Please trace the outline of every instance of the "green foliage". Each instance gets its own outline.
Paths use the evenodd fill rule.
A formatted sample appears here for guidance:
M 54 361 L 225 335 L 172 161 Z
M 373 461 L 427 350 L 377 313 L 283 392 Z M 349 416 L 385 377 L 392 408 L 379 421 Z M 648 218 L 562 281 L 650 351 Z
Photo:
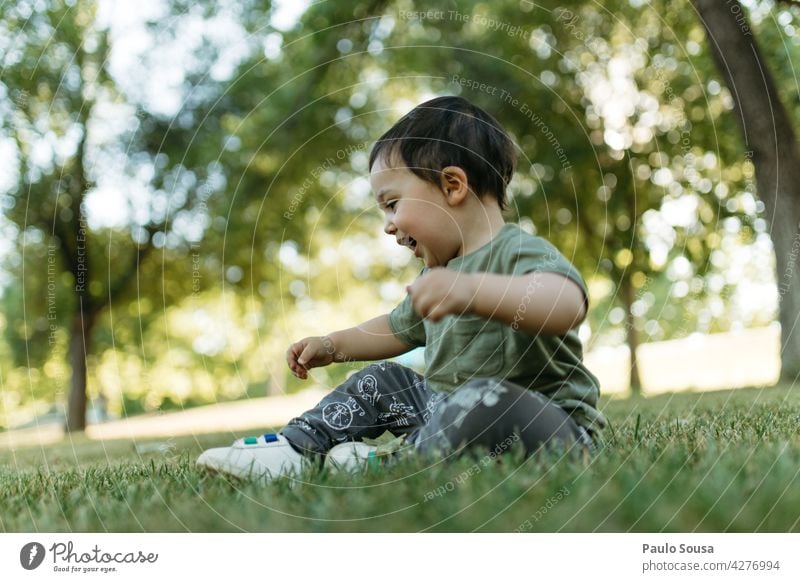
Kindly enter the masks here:
M 90 321 L 111 302 L 124 303 L 144 297 L 167 305 L 190 293 L 192 279 L 183 275 L 185 253 L 188 248 L 187 233 L 175 225 L 199 219 L 195 211 L 199 202 L 216 191 L 209 135 L 217 132 L 213 119 L 197 129 L 188 118 L 202 117 L 223 85 L 195 87 L 206 99 L 187 99 L 177 124 L 142 108 L 127 118 L 123 110 L 137 107 L 109 72 L 110 34 L 95 21 L 95 5 L 86 2 L 74 7 L 61 2 L 43 4 L 20 3 L 4 12 L 3 28 L 9 28 L 24 11 L 30 15 L 15 38 L 15 48 L 4 65 L 2 134 L 16 143 L 16 186 L 4 195 L 6 216 L 25 236 L 5 266 L 15 277 L 27 301 L 21 333 L 19 324 L 6 327 L 6 337 L 16 355 L 25 347 L 28 365 L 41 365 L 48 355 L 48 343 L 29 331 L 31 326 L 40 332 L 51 323 L 68 331 L 77 312 Z M 90 224 L 85 204 L 88 196 L 109 183 L 105 172 L 117 163 L 124 147 L 122 170 L 132 185 L 145 165 L 150 171 L 150 200 L 127 199 L 132 209 L 138 202 L 147 208 L 114 230 Z M 127 121 L 127 129 L 117 130 L 103 126 L 108 107 L 121 108 L 117 118 Z M 20 313 L 20 296 L 11 292 L 2 298 L 10 313 Z M 86 342 L 92 352 L 91 324 Z M 206 147 L 186 147 L 195 140 Z M 43 148 L 49 155 L 35 154 Z
M 0 453 L 0 502 L 5 509 L 0 517 L 2 531 L 391 531 L 636 531 L 779 532 L 798 531 L 800 499 L 797 468 L 800 459 L 796 430 L 800 411 L 789 387 L 673 395 L 604 403 L 602 407 L 613 423 L 603 448 L 585 463 L 553 453 L 536 455 L 526 460 L 506 456 L 489 465 L 467 458 L 432 464 L 413 457 L 379 467 L 357 477 L 310 469 L 294 487 L 288 480 L 262 486 L 198 472 L 193 463 L 202 449 L 229 444 L 235 435 L 196 435 L 160 443 L 117 441 L 94 442 L 79 438 L 57 446 L 21 448 Z

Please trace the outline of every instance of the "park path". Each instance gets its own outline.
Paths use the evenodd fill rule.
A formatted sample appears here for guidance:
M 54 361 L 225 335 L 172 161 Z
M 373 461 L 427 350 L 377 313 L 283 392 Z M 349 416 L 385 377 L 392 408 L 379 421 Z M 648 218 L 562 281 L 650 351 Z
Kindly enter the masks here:
M 250 399 L 241 401 L 221 403 L 198 407 L 183 411 L 144 415 L 91 425 L 86 430 L 86 437 L 97 440 L 120 439 L 165 438 L 185 435 L 224 432 L 238 433 L 247 430 L 263 430 L 270 427 L 279 427 L 295 416 L 316 404 L 328 392 L 320 387 L 313 387 L 294 394 Z M 58 423 L 0 433 L 0 448 L 45 445 L 61 441 L 64 437 L 63 429 Z

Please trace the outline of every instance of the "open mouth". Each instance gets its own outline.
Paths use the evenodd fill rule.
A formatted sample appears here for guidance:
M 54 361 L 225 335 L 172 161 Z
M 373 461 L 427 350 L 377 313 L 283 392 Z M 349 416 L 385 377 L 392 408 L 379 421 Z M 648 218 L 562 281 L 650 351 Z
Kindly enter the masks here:
M 417 241 L 413 237 L 407 236 L 403 236 L 405 237 L 397 239 L 397 244 L 402 246 L 407 247 L 414 253 L 415 257 L 417 253 Z
M 409 236 L 407 236 L 398 240 L 398 244 L 409 247 L 412 251 L 416 251 L 417 241 Z

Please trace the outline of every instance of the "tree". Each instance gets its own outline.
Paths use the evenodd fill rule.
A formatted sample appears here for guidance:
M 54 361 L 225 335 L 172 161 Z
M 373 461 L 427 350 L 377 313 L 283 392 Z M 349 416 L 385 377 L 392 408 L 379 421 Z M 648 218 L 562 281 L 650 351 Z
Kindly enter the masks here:
M 752 153 L 752 162 L 755 166 L 759 196 L 766 206 L 769 228 L 775 251 L 780 302 L 782 378 L 789 382 L 795 382 L 800 374 L 800 334 L 796 329 L 800 307 L 800 281 L 794 275 L 800 268 L 800 159 L 793 122 L 781 100 L 771 73 L 771 68 L 762 55 L 761 49 L 738 0 L 733 0 L 723 3 L 712 0 L 694 0 L 694 5 L 707 32 L 714 59 L 733 97 L 735 106 L 734 115 L 742 131 L 746 150 Z
M 211 162 L 218 148 L 203 132 L 218 133 L 214 116 L 197 130 L 193 118 L 202 118 L 220 90 L 220 84 L 206 78 L 197 79 L 176 121 L 148 110 L 127 97 L 109 71 L 110 33 L 96 22 L 96 5 L 84 2 L 74 6 L 55 0 L 45 4 L 24 2 L 3 5 L 0 20 L 5 34 L 18 30 L 4 64 L 2 82 L 7 98 L 3 103 L 2 133 L 16 144 L 16 183 L 7 196 L 6 215 L 22 233 L 18 276 L 22 297 L 53 307 L 43 328 L 33 322 L 42 320 L 42 311 L 24 314 L 23 337 L 26 343 L 59 328 L 66 328 L 71 377 L 67 411 L 67 430 L 84 429 L 87 394 L 87 359 L 99 320 L 115 302 L 125 304 L 147 297 L 167 305 L 189 292 L 192 279 L 171 270 L 185 266 L 185 251 L 200 234 L 186 225 L 201 218 L 203 202 L 218 190 L 219 176 Z M 90 224 L 86 201 L 110 176 L 129 180 L 129 191 L 134 189 L 136 173 L 145 169 L 149 177 L 145 180 L 146 196 L 127 195 L 124 203 L 130 204 L 124 224 L 113 228 Z M 127 119 L 129 129 L 114 130 L 106 116 L 109 108 L 117 108 L 116 120 Z M 194 141 L 211 146 L 189 147 Z

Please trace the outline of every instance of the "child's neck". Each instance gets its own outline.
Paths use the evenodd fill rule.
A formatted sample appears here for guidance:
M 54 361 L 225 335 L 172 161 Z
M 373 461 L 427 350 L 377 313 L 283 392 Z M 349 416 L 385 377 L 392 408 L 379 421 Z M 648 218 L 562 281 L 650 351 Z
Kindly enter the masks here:
M 463 244 L 457 256 L 462 256 L 468 254 L 480 248 L 493 240 L 506 223 L 496 202 L 492 201 L 481 204 L 480 209 L 475 212 L 471 212 L 462 225 L 464 234 L 469 233 L 469 235 L 464 237 Z

